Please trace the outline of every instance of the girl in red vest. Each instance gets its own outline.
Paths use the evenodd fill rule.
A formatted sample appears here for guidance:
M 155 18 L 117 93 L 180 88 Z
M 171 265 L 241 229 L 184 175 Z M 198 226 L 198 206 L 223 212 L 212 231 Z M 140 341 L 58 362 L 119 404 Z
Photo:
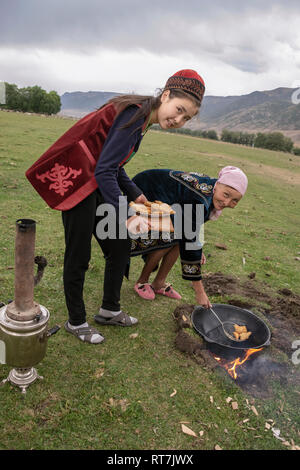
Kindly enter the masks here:
M 98 314 L 93 317 L 97 323 L 108 325 L 131 326 L 137 323 L 137 319 L 122 311 L 120 305 L 120 293 L 122 282 L 130 256 L 131 241 L 125 229 L 142 232 L 149 228 L 140 216 L 127 217 L 128 202 L 133 201 L 141 203 L 147 200 L 140 190 L 126 174 L 124 166 L 137 151 L 144 134 L 152 124 L 159 124 L 162 129 L 179 128 L 198 113 L 205 89 L 204 81 L 194 70 L 181 70 L 169 78 L 163 90 L 157 97 L 133 95 L 121 95 L 112 99 L 98 110 L 89 114 L 77 122 L 61 137 L 27 170 L 26 175 L 30 182 L 51 208 L 61 210 L 65 234 L 65 249 L 63 278 L 65 295 L 69 318 L 65 325 L 67 331 L 83 341 L 95 344 L 102 342 L 104 338 L 97 329 L 90 326 L 86 321 L 86 312 L 83 297 L 84 280 L 91 254 L 91 239 L 93 234 L 105 255 L 105 268 L 102 304 Z M 100 236 L 96 226 L 104 220 L 103 207 L 104 202 L 115 208 L 116 230 L 113 235 L 106 238 Z

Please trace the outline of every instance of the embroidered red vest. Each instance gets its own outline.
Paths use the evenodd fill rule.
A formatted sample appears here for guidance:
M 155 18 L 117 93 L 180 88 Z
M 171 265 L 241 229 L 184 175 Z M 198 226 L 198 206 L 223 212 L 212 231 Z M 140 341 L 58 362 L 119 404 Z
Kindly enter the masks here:
M 59 210 L 69 210 L 83 200 L 98 187 L 94 174 L 96 164 L 109 131 L 117 115 L 117 110 L 113 104 L 108 104 L 102 108 L 87 115 L 78 121 L 49 148 L 25 173 L 27 178 L 35 189 L 51 208 Z M 133 146 L 128 155 L 121 161 L 120 166 L 124 165 L 129 159 L 134 150 Z

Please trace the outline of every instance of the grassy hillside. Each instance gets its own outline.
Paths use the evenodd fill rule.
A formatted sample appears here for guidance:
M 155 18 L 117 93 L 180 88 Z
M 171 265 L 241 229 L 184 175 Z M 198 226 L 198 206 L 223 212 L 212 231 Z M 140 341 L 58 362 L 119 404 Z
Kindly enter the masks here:
M 173 316 L 175 307 L 184 303 L 193 304 L 195 300 L 190 283 L 181 279 L 179 261 L 168 278 L 183 296 L 182 303 L 161 297 L 149 303 L 137 297 L 133 290 L 134 283 L 142 267 L 142 259 L 134 258 L 131 264 L 130 281 L 124 281 L 122 289 L 122 308 L 139 318 L 139 325 L 133 328 L 99 328 L 107 340 L 103 344 L 96 346 L 81 343 L 63 330 L 49 340 L 47 355 L 36 368 L 45 379 L 30 386 L 24 401 L 17 389 L 7 384 L 0 388 L 1 405 L 0 424 L 2 431 L 0 449 L 211 449 L 218 445 L 223 449 L 287 449 L 264 424 L 271 418 L 275 426 L 289 442 L 299 443 L 299 395 L 294 385 L 278 383 L 275 379 L 272 385 L 272 397 L 254 398 L 230 379 L 200 365 L 174 346 L 176 327 Z M 285 287 L 300 295 L 299 233 L 300 219 L 300 158 L 286 154 L 171 134 L 149 131 L 136 156 L 125 168 L 130 176 L 149 168 L 169 168 L 203 172 L 215 177 L 223 165 L 239 165 L 249 176 L 249 190 L 235 210 L 227 210 L 217 222 L 209 222 L 205 227 L 205 253 L 210 255 L 203 273 L 220 271 L 247 281 L 250 273 L 255 272 L 257 284 L 274 292 Z M 35 288 L 35 300 L 49 309 L 51 326 L 58 322 L 62 327 L 67 315 L 63 296 L 62 273 L 64 245 L 61 214 L 48 208 L 24 177 L 25 170 L 75 121 L 14 113 L 0 112 L 0 216 L 1 226 L 0 249 L 0 302 L 13 298 L 15 221 L 19 218 L 32 218 L 37 221 L 36 254 L 47 257 L 48 265 L 41 283 Z M 86 278 L 85 297 L 89 320 L 91 324 L 101 301 L 104 259 L 94 242 L 92 258 Z M 182 432 L 182 422 L 195 431 L 197 438 Z M 1 364 L 0 379 L 7 378 L 10 367 Z M 229 396 L 239 404 L 235 411 L 225 400 Z M 228 250 L 218 250 L 215 243 L 225 243 Z M 217 292 L 210 297 L 212 302 L 221 302 Z M 250 410 L 255 405 L 258 416 Z M 285 363 L 290 364 L 290 359 L 286 354 Z
M 297 99 L 297 89 L 287 88 L 277 88 L 277 89 L 265 91 L 256 91 L 247 95 L 237 96 L 219 97 L 209 96 L 205 97 L 201 111 L 199 120 L 192 124 L 195 128 L 200 127 L 206 129 L 214 129 L 221 133 L 223 128 L 234 130 L 253 132 L 266 132 L 279 131 L 291 138 L 297 146 L 300 141 L 300 107 L 292 103 L 292 96 L 295 91 Z

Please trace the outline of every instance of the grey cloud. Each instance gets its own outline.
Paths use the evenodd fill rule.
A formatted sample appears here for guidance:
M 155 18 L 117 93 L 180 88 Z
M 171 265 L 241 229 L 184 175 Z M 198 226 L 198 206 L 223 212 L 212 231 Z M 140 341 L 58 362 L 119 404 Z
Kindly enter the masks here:
M 218 0 L 210 3 L 203 0 L 193 0 L 186 2 L 175 0 L 171 3 L 160 0 L 152 0 L 147 3 L 140 0 L 113 0 L 109 2 L 101 0 L 37 0 L 2 0 L 1 4 L 0 27 L 0 44 L 5 45 L 27 45 L 36 46 L 58 44 L 70 48 L 76 49 L 80 44 L 92 48 L 102 44 L 106 46 L 110 44 L 120 47 L 124 44 L 128 46 L 139 47 L 156 47 L 160 44 L 164 48 L 163 39 L 168 39 L 168 33 L 172 33 L 172 41 L 167 41 L 168 48 L 173 41 L 173 45 L 180 46 L 180 42 L 184 43 L 189 34 L 189 29 L 198 24 L 209 22 L 211 27 L 211 34 L 214 35 L 214 22 L 229 16 L 237 18 L 241 15 L 250 15 L 255 12 L 257 7 L 262 15 L 277 3 L 282 5 L 286 11 L 295 3 L 291 0 L 287 9 L 286 3 L 266 0 L 262 2 L 254 0 L 249 4 L 235 0 L 222 1 Z M 183 24 L 185 31 L 180 27 L 181 36 L 176 34 L 177 24 Z
M 288 15 L 298 15 L 298 2 L 293 0 L 286 1 L 272 0 L 244 2 L 234 0 L 209 2 L 201 0 L 192 0 L 187 2 L 176 0 L 169 2 L 161 0 L 151 0 L 147 3 L 140 0 L 113 0 L 109 2 L 101 0 L 22 0 L 2 0 L 0 20 L 0 47 L 60 49 L 91 55 L 96 49 L 129 50 L 143 49 L 156 54 L 175 55 L 184 52 L 191 53 L 201 58 L 201 55 L 212 56 L 243 71 L 261 72 L 267 68 L 267 50 L 262 54 L 262 32 L 253 29 L 253 39 L 247 32 L 248 22 L 255 17 L 262 18 L 283 9 L 288 22 Z M 247 50 L 249 35 L 254 44 Z M 232 42 L 234 46 L 234 52 L 228 47 Z

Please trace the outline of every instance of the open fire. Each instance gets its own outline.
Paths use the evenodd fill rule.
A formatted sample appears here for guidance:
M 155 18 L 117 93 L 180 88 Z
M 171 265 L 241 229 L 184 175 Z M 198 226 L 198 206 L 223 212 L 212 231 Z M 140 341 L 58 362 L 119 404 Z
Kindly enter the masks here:
M 236 380 L 238 376 L 237 371 L 236 369 L 243 364 L 249 359 L 249 357 L 258 352 L 262 350 L 264 348 L 260 348 L 258 349 L 248 349 L 245 354 L 243 358 L 238 357 L 234 360 L 230 361 L 227 360 L 214 355 L 213 356 L 216 361 L 223 367 L 234 380 Z
M 269 299 L 272 306 L 272 316 L 269 311 L 263 312 L 273 326 L 272 339 L 274 350 L 269 351 L 266 345 L 261 344 L 256 347 L 241 349 L 226 348 L 214 343 L 208 343 L 200 336 L 194 334 L 190 317 L 194 310 L 194 305 L 185 304 L 177 307 L 174 312 L 174 318 L 178 327 L 175 339 L 175 345 L 177 349 L 195 360 L 199 365 L 217 373 L 222 369 L 221 377 L 226 379 L 225 375 L 243 390 L 255 397 L 266 398 L 273 396 L 275 382 L 283 386 L 287 384 L 299 384 L 299 376 L 283 355 L 278 354 L 281 359 L 277 359 L 277 352 L 288 356 L 291 351 L 291 336 L 300 331 L 298 324 L 293 322 L 299 309 L 300 303 L 300 298 L 291 294 L 288 300 Z M 277 314 L 274 318 L 273 311 Z M 286 324 L 286 318 L 290 319 Z M 289 317 L 285 316 L 288 311 Z

